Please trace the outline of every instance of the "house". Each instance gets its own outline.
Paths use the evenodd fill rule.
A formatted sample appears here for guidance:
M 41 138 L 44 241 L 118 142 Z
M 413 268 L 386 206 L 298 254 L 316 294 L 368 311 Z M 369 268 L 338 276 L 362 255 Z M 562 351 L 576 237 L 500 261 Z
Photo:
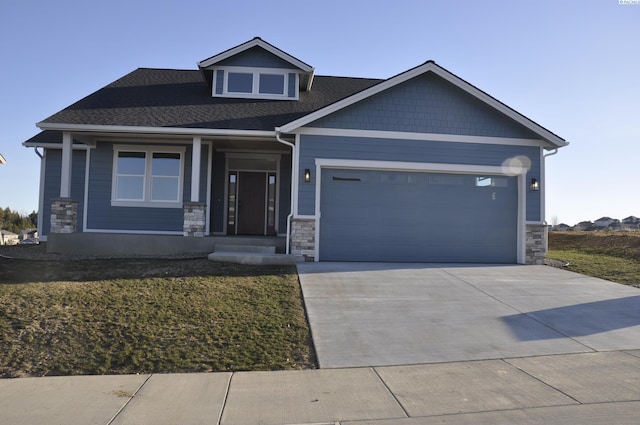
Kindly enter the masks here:
M 620 222 L 619 221 L 619 220 L 608 217 L 602 217 L 594 221 L 594 226 L 600 228 L 607 228 Z
M 623 230 L 636 230 L 640 228 L 640 218 L 634 216 L 630 216 L 625 218 L 621 221 L 621 226 Z
M 18 234 L 16 234 L 7 230 L 4 230 L 0 229 L 0 245 L 17 245 L 19 242 L 19 238 Z
M 37 124 L 43 131 L 23 144 L 43 151 L 39 219 L 40 238 L 48 241 L 48 249 L 116 250 L 120 251 L 169 249 L 195 251 L 221 236 L 279 237 L 286 240 L 286 251 L 308 261 L 378 261 L 542 263 L 547 229 L 544 222 L 545 154 L 569 143 L 431 60 L 386 79 L 322 76 L 310 65 L 258 37 L 199 62 L 196 70 L 139 68 Z
M 597 230 L 598 228 L 595 224 L 590 221 L 584 221 L 580 222 L 574 226 L 574 230 L 579 231 L 590 231 Z
M 21 244 L 37 244 L 39 243 L 38 238 L 38 233 L 37 229 L 25 229 L 21 230 L 18 236 L 19 242 Z
M 553 230 L 556 231 L 567 231 L 572 230 L 574 229 L 570 226 L 564 223 L 562 223 L 555 226 L 554 226 Z

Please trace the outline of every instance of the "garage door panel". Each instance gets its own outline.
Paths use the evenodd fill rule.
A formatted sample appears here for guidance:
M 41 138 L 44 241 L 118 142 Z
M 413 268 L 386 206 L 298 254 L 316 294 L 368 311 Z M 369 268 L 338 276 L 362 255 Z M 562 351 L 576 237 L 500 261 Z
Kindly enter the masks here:
M 413 173 L 354 170 L 326 170 L 321 173 L 320 260 L 370 261 L 465 262 L 516 262 L 517 223 L 517 177 L 493 177 L 436 173 Z

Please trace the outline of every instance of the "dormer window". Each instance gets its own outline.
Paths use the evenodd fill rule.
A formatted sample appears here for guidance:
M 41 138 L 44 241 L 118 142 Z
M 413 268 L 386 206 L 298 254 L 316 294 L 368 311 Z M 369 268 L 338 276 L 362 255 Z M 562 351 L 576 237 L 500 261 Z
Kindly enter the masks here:
M 219 68 L 214 70 L 213 92 L 213 96 L 220 97 L 253 98 L 259 99 L 286 100 L 294 100 L 298 98 L 298 75 L 296 71 L 284 69 L 272 68 L 230 67 Z

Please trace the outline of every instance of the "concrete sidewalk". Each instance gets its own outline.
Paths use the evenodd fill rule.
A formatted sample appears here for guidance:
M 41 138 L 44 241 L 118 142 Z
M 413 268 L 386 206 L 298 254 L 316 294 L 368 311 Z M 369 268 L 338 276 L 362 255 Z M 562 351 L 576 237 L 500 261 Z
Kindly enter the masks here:
M 0 380 L 0 423 L 16 425 L 42 425 L 206 424 L 241 425 L 254 424 L 274 425 L 291 424 L 411 425 L 416 424 L 637 424 L 640 416 L 640 350 L 632 350 L 404 366 L 296 371 L 153 375 L 96 376 L 29 378 Z

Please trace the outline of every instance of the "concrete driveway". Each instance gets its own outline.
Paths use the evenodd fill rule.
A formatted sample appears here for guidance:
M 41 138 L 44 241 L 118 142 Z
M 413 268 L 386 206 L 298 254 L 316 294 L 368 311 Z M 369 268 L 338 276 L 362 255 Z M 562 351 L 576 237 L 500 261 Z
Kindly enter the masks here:
M 640 349 L 640 289 L 630 287 L 546 266 L 359 263 L 298 263 L 298 269 L 320 368 L 402 365 L 619 350 Z

